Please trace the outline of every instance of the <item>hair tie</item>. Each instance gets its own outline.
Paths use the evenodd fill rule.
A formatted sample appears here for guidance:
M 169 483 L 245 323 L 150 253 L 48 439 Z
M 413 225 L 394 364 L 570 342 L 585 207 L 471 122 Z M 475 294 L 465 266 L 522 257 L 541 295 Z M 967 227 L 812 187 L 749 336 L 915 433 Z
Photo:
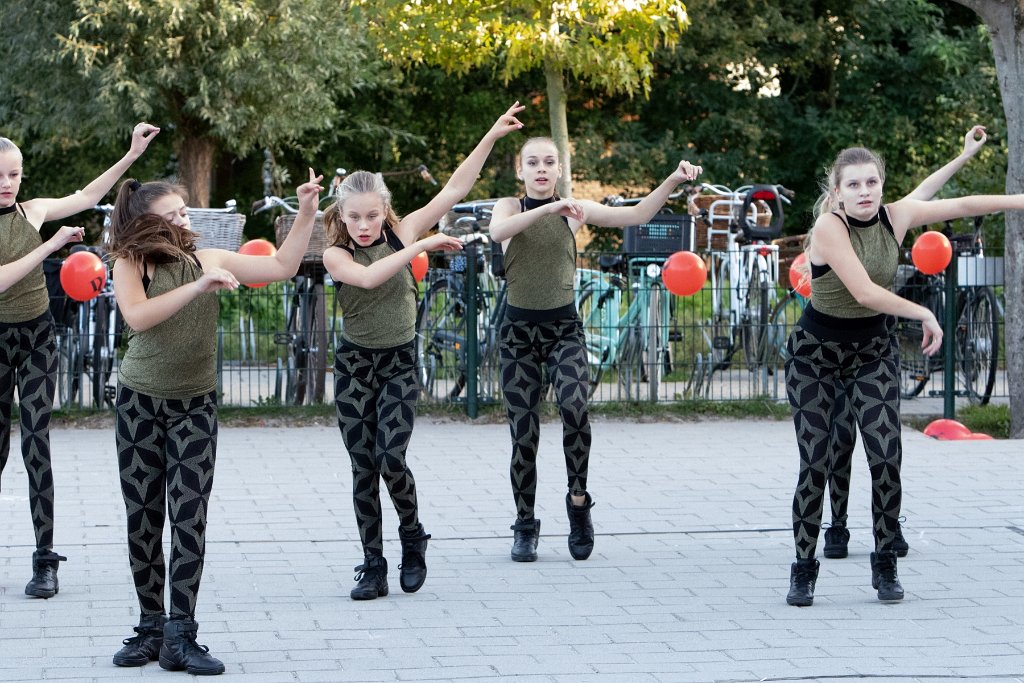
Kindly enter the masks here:
M 129 184 L 129 189 L 134 192 L 139 190 L 141 187 L 141 183 L 137 180 L 132 180 Z

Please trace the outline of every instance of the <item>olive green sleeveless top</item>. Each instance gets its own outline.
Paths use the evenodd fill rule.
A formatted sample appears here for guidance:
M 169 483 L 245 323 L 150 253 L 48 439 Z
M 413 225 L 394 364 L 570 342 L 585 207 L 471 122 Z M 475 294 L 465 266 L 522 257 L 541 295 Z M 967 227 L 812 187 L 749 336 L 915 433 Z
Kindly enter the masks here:
M 187 399 L 204 395 L 216 389 L 217 383 L 216 353 L 219 300 L 216 291 L 199 295 L 166 320 L 144 331 L 134 331 L 127 324 L 127 349 L 118 371 L 119 381 L 128 388 L 153 397 L 168 399 Z M 198 263 L 190 259 L 155 265 L 153 278 L 147 289 L 147 297 L 151 299 L 199 279 L 204 272 Z
M 899 247 L 887 216 L 881 213 L 869 221 L 860 221 L 849 216 L 845 219 L 854 251 L 873 283 L 890 290 L 894 280 L 899 258 Z M 877 316 L 879 312 L 859 304 L 833 270 L 827 266 L 822 266 L 827 271 L 813 277 L 811 303 L 816 311 L 839 318 L 857 318 Z M 820 267 L 812 265 L 812 271 Z
M 563 217 L 559 215 L 545 215 L 510 239 L 505 247 L 504 260 L 508 304 L 517 308 L 536 310 L 550 310 L 575 304 L 575 281 L 577 252 L 574 234 Z M 549 202 L 535 202 L 527 198 L 520 200 L 521 210 L 528 210 Z
M 343 340 L 355 346 L 372 349 L 383 349 L 407 345 L 414 340 L 417 311 L 417 284 L 410 267 L 404 267 L 389 279 L 372 289 L 363 289 L 350 284 L 339 285 L 336 290 L 336 299 L 343 312 Z M 355 262 L 367 266 L 398 251 L 402 242 L 388 230 L 384 231 L 390 234 L 390 241 L 384 233 L 375 243 L 365 246 L 342 247 L 351 253 Z
M 49 298 L 42 266 L 39 265 L 17 283 L 0 294 L 0 323 L 17 323 L 29 321 L 41 316 L 48 310 Z M 6 265 L 25 257 L 43 243 L 39 232 L 23 215 L 20 208 L 16 204 L 9 208 L 13 209 L 0 215 L 0 265 Z

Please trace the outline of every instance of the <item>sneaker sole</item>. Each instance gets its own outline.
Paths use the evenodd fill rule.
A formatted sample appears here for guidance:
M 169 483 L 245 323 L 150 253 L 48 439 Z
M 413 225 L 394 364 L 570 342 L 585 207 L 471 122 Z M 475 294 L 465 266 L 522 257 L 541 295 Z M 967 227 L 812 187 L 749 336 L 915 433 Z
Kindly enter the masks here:
M 535 553 L 530 555 L 518 555 L 512 554 L 511 559 L 516 562 L 536 562 L 539 556 Z
M 842 559 L 848 557 L 848 548 L 836 549 L 832 549 L 826 548 L 823 552 L 824 557 L 831 559 Z
M 793 606 L 804 607 L 808 607 L 813 605 L 813 597 L 809 600 L 795 599 L 791 599 L 787 597 L 787 604 Z

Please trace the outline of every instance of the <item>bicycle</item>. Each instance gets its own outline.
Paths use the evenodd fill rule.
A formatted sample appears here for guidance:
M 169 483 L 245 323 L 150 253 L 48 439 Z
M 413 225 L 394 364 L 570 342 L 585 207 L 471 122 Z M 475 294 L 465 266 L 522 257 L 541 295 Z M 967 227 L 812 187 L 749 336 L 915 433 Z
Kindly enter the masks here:
M 768 322 L 777 300 L 776 286 L 779 272 L 779 248 L 770 242 L 781 234 L 784 218 L 783 202 L 788 204 L 794 193 L 780 185 L 757 184 L 731 189 L 722 185 L 702 184 L 701 189 L 711 191 L 711 195 L 698 195 L 711 200 L 708 206 L 697 213 L 706 224 L 712 311 L 702 330 L 707 347 L 707 358 L 700 353 L 695 360 L 695 373 L 700 378 L 695 393 L 706 393 L 713 373 L 730 368 L 735 354 L 742 348 L 747 369 L 754 371 L 762 368 L 769 370 Z M 715 249 L 716 238 L 719 243 L 724 242 L 724 249 Z
M 600 255 L 597 269 L 577 268 L 577 309 L 584 328 L 590 375 L 590 395 L 594 395 L 604 376 L 614 369 L 620 390 L 627 400 L 640 400 L 641 384 L 646 383 L 648 400 L 658 401 L 661 377 L 672 372 L 673 363 L 671 342 L 681 340 L 681 336 L 670 332 L 673 308 L 660 278 L 662 264 L 671 253 L 682 250 L 692 250 L 694 243 L 693 219 L 688 215 L 673 215 L 669 209 L 644 224 L 624 227 L 622 253 Z M 626 199 L 613 195 L 602 200 L 605 205 L 619 206 L 639 203 L 640 198 Z M 690 190 L 685 188 L 669 197 L 674 200 Z
M 973 231 L 955 235 L 952 222 L 947 222 L 943 231 L 952 243 L 958 276 L 953 310 L 956 323 L 953 335 L 943 340 L 943 350 L 948 338 L 954 341 L 954 366 L 958 381 L 954 395 L 966 397 L 972 404 L 985 405 L 990 401 L 996 377 L 999 352 L 999 321 L 1002 311 L 993 286 L 1002 284 L 1002 269 L 996 267 L 996 260 L 985 257 L 981 227 L 984 217 L 973 218 Z M 921 353 L 922 332 L 920 322 L 899 319 L 896 330 L 900 354 L 901 396 L 909 399 L 921 394 L 933 373 L 944 371 L 943 352 L 927 357 Z M 946 319 L 946 278 L 949 272 L 926 276 L 911 265 L 903 264 L 898 267 L 896 293 L 929 308 L 943 327 Z M 944 391 L 933 391 L 932 395 L 943 395 Z
M 446 217 L 440 226 L 441 232 L 463 239 L 464 251 L 444 253 L 444 267 L 432 267 L 417 314 L 416 349 L 421 390 L 425 396 L 438 400 L 456 400 L 464 393 L 495 401 L 500 397 L 499 343 L 498 334 L 505 312 L 505 282 L 500 271 L 500 245 L 490 242 L 486 229 L 496 199 L 456 204 L 449 213 L 456 218 Z M 476 391 L 468 391 L 470 366 L 475 366 Z M 492 258 L 488 270 L 486 254 L 489 247 Z M 475 341 L 468 336 L 471 330 L 475 332 Z

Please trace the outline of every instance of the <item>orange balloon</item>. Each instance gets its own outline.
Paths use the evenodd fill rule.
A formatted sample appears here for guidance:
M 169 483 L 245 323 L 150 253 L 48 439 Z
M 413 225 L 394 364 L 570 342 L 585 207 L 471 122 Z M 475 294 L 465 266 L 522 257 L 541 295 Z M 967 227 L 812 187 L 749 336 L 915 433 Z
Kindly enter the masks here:
M 426 252 L 421 252 L 414 257 L 411 262 L 412 271 L 416 282 L 422 281 L 428 270 L 428 257 Z
M 107 277 L 107 270 L 101 259 L 94 253 L 87 251 L 77 251 L 64 260 L 60 271 L 59 278 L 62 286 L 67 295 L 74 300 L 82 302 L 88 301 L 98 296 L 106 283 Z
M 788 273 L 791 286 L 801 297 L 808 298 L 811 296 L 811 281 L 809 267 L 805 251 L 795 257 L 790 266 Z
M 274 256 L 277 250 L 275 246 L 267 240 L 261 238 L 248 241 L 239 248 L 239 253 L 244 255 L 257 256 Z M 251 288 L 259 288 L 267 286 L 268 283 L 255 283 L 246 285 Z
M 915 242 L 912 249 L 912 260 L 917 269 L 927 275 L 933 275 L 942 272 L 950 263 L 952 255 L 952 249 L 948 238 L 940 232 L 934 231 L 929 231 L 922 234 Z
M 970 439 L 972 433 L 966 426 L 959 422 L 951 419 L 937 419 L 928 424 L 924 431 L 924 435 L 941 440 L 961 440 Z
M 706 266 L 702 258 L 693 252 L 685 251 L 679 251 L 672 254 L 666 261 L 662 269 L 661 276 L 664 284 L 669 291 L 680 296 L 690 296 L 701 290 L 706 280 L 707 274 Z

